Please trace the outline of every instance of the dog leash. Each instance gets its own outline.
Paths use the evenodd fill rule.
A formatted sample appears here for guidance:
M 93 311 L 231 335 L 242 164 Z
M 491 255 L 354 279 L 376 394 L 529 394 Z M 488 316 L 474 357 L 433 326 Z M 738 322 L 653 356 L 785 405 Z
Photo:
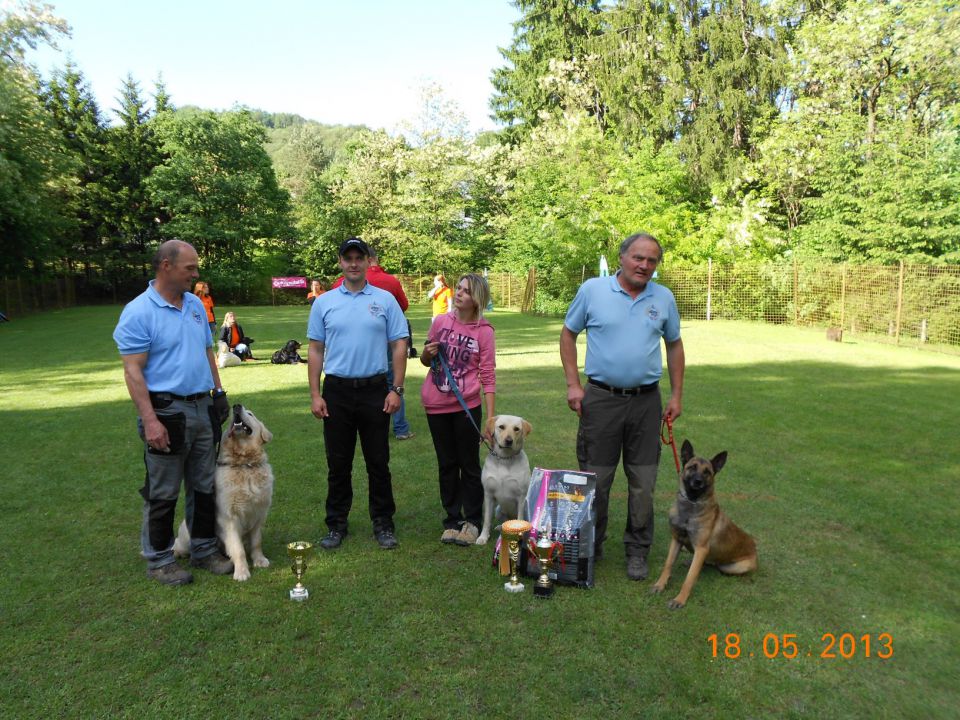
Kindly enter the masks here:
M 476 423 L 459 389 L 458 384 L 453 376 L 446 358 L 445 346 L 441 343 L 438 347 L 438 352 L 431 362 L 431 367 L 436 368 L 437 363 L 441 366 L 459 403 L 465 412 L 471 424 L 477 432 L 483 444 L 493 453 L 493 449 L 484 437 L 482 432 Z
M 672 429 L 672 419 L 669 417 L 665 417 L 663 421 L 660 432 L 660 437 L 663 444 L 669 444 L 672 449 L 677 471 L 679 473 L 681 469 L 678 455 Z M 668 438 L 665 438 L 663 432 L 665 426 L 668 432 Z

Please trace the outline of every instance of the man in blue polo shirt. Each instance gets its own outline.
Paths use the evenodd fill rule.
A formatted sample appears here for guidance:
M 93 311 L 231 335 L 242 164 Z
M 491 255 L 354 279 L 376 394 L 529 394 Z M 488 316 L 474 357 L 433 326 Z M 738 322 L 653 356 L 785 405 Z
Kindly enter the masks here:
M 145 484 L 141 491 L 144 501 L 141 543 L 149 577 L 169 586 L 192 582 L 192 575 L 177 564 L 174 557 L 174 515 L 181 482 L 185 484 L 187 525 L 190 532 L 191 564 L 219 575 L 233 572 L 232 562 L 217 550 L 214 489 L 216 436 L 229 411 L 226 393 L 222 390 L 204 306 L 198 297 L 189 292 L 198 277 L 198 256 L 191 244 L 171 239 L 160 246 L 152 262 L 157 275 L 142 294 L 125 306 L 113 335 L 123 361 L 125 383 L 138 412 L 138 431 L 144 443 Z
M 367 283 L 366 273 L 370 263 L 370 249 L 360 238 L 350 237 L 339 248 L 339 263 L 344 276 L 342 285 L 323 294 L 311 306 L 307 334 L 309 340 L 308 369 L 313 415 L 323 421 L 325 447 L 328 469 L 328 492 L 326 500 L 326 524 L 329 532 L 321 541 L 321 548 L 329 550 L 339 547 L 348 532 L 348 515 L 353 501 L 352 468 L 358 434 L 368 476 L 369 513 L 377 541 L 384 550 L 398 547 L 393 520 L 395 508 L 389 464 L 389 435 L 390 415 L 399 410 L 405 376 L 408 332 L 403 312 L 393 294 Z M 387 385 L 388 351 L 392 359 L 394 385 Z M 322 388 L 320 378 L 325 371 Z
M 660 425 L 662 417 L 674 420 L 680 416 L 685 361 L 677 308 L 672 292 L 651 280 L 664 252 L 658 241 L 649 234 L 634 234 L 624 240 L 620 248 L 620 269 L 614 276 L 589 279 L 580 288 L 567 313 L 560 339 L 560 354 L 568 388 L 567 404 L 579 417 L 577 452 L 580 469 L 597 474 L 595 557 L 600 558 L 607 530 L 609 495 L 621 453 L 628 482 L 628 517 L 624 537 L 628 578 L 640 581 L 648 576 L 647 557 L 654 533 L 653 495 L 660 453 Z M 661 337 L 665 344 L 671 395 L 663 410 L 658 383 L 662 374 Z M 585 390 L 581 383 L 577 361 L 577 335 L 587 329 L 585 372 L 588 382 Z

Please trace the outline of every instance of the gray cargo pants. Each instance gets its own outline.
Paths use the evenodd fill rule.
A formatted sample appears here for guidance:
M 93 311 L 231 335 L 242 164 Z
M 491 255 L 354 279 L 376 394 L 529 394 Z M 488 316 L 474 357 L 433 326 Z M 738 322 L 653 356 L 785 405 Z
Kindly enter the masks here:
M 626 556 L 646 556 L 653 539 L 654 526 L 653 497 L 661 447 L 659 431 L 662 413 L 662 403 L 659 390 L 628 396 L 616 395 L 587 383 L 582 404 L 577 439 L 577 455 L 580 469 L 597 474 L 596 517 L 596 549 L 600 549 L 606 537 L 610 491 L 622 450 L 624 470 L 628 481 L 628 517 L 623 538 Z

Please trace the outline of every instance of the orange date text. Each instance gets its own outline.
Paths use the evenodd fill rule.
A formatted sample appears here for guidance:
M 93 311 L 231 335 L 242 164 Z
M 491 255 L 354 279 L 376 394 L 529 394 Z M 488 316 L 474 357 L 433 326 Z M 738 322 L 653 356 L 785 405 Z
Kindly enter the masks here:
M 850 632 L 839 633 L 825 632 L 815 647 L 802 647 L 795 633 L 765 633 L 757 642 L 751 642 L 741 637 L 740 633 L 729 633 L 722 636 L 716 633 L 709 635 L 707 641 L 713 658 L 736 659 L 746 657 L 781 658 L 790 660 L 801 657 L 814 657 L 827 660 L 848 660 L 856 658 L 869 658 L 890 659 L 894 656 L 893 637 L 888 632 L 855 634 Z

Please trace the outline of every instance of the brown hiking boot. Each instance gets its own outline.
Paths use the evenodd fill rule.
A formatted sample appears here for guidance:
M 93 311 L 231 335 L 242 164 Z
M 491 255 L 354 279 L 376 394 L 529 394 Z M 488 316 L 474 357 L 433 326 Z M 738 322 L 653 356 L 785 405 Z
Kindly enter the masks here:
M 192 557 L 190 565 L 206 570 L 215 575 L 224 575 L 233 573 L 234 569 L 233 562 L 219 551 L 216 551 L 210 555 L 198 559 Z
M 156 568 L 148 568 L 146 572 L 147 577 L 156 580 L 162 584 L 166 585 L 175 586 L 188 584 L 193 581 L 193 577 L 190 572 L 182 568 L 175 562 Z

